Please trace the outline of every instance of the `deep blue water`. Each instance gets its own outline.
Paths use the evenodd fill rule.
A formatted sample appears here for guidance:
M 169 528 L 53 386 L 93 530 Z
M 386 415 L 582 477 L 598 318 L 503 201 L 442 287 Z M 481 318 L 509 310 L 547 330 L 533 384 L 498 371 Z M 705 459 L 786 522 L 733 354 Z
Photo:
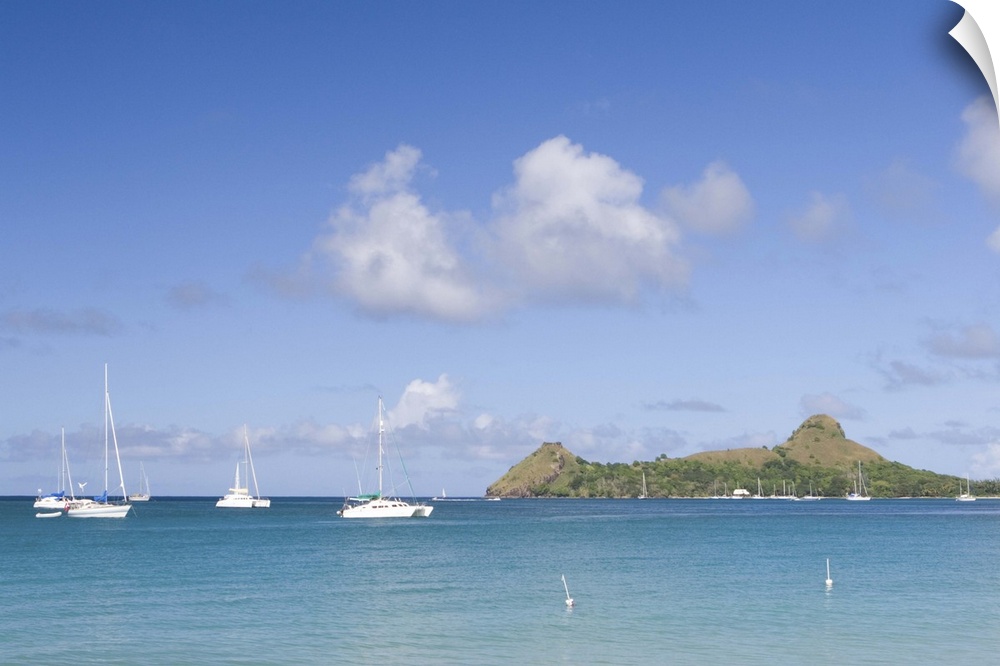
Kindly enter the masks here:
M 855 503 L 831 499 L 815 502 L 704 500 L 525 500 L 437 502 L 431 518 L 369 522 L 337 518 L 338 500 L 273 498 L 271 510 L 216 510 L 213 499 L 153 500 L 124 520 L 36 519 L 29 499 L 1 500 L 0 661 L 7 664 L 92 663 L 149 664 L 259 663 L 458 664 L 810 664 L 993 663 L 1000 650 L 1000 501 L 890 500 Z M 565 574 L 577 607 L 567 611 L 560 576 Z M 826 558 L 831 559 L 833 589 L 825 590 Z

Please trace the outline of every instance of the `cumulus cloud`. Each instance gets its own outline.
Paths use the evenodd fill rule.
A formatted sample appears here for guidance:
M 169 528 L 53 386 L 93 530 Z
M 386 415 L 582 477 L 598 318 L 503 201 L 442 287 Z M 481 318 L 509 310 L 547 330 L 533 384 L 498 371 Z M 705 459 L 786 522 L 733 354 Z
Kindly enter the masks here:
M 972 455 L 973 468 L 979 478 L 996 478 L 1000 477 L 1000 440 L 995 440 L 984 446 L 983 450 Z
M 644 182 L 608 156 L 584 152 L 582 147 L 561 136 L 545 142 L 514 162 L 515 184 L 495 196 L 494 202 L 500 214 L 494 225 L 497 258 L 520 300 L 563 299 L 612 303 L 633 302 L 644 285 L 665 289 L 685 283 L 689 266 L 674 252 L 681 236 L 672 221 L 655 215 L 638 203 Z
M 717 161 L 708 165 L 704 171 L 701 180 L 689 185 L 667 188 L 662 194 L 663 203 L 672 216 L 687 228 L 701 233 L 713 235 L 727 235 L 736 232 L 752 219 L 754 212 L 754 202 L 742 179 L 723 162 Z
M 865 411 L 860 407 L 853 405 L 830 393 L 826 392 L 819 394 L 806 394 L 800 400 L 800 411 L 802 415 L 807 417 L 821 412 L 837 419 L 863 420 L 866 416 Z
M 988 359 L 1000 357 L 1000 337 L 992 327 L 986 324 L 978 324 L 966 327 L 955 333 L 946 332 L 937 334 L 930 338 L 927 343 L 929 350 L 936 355 L 952 358 L 967 359 Z
M 297 275 L 275 276 L 259 270 L 255 278 L 288 295 L 305 294 L 316 285 L 356 305 L 364 313 L 378 317 L 407 315 L 452 322 L 476 322 L 531 303 L 566 304 L 632 305 L 652 295 L 686 287 L 691 266 L 681 253 L 681 224 L 705 233 L 724 234 L 737 230 L 752 217 L 754 204 L 740 177 L 722 162 L 711 163 L 696 183 L 666 190 L 662 201 L 673 217 L 653 211 L 642 204 L 644 180 L 609 156 L 588 152 L 562 135 L 543 142 L 513 162 L 513 183 L 495 192 L 489 219 L 476 221 L 467 213 L 430 209 L 413 186 L 416 174 L 432 174 L 418 149 L 404 144 L 348 181 L 348 201 L 332 213 L 326 227 L 303 258 Z
M 329 231 L 316 240 L 308 261 L 328 262 L 333 268 L 332 288 L 337 293 L 350 299 L 366 312 L 377 315 L 404 313 L 454 321 L 472 320 L 482 315 L 486 304 L 484 294 L 479 291 L 464 260 L 456 250 L 450 216 L 430 211 L 409 187 L 420 158 L 420 151 L 408 146 L 402 146 L 386 155 L 385 160 L 353 178 L 348 189 L 355 195 L 354 201 L 340 208 L 329 220 Z
M 391 410 L 390 417 L 395 428 L 402 428 L 412 424 L 425 429 L 430 421 L 455 412 L 460 401 L 460 393 L 446 374 L 441 374 L 436 382 L 428 382 L 417 378 L 408 384 L 397 405 Z
M 792 214 L 788 218 L 789 226 L 797 238 L 805 242 L 818 243 L 832 239 L 844 231 L 850 219 L 850 209 L 846 198 L 841 195 L 825 195 L 817 191 L 812 191 L 809 196 L 809 200 L 804 208 Z
M 990 98 L 984 95 L 964 109 L 961 117 L 966 130 L 957 148 L 955 161 L 957 170 L 977 184 L 984 193 L 995 201 L 1000 201 L 1000 128 L 997 123 L 996 111 Z M 986 239 L 987 247 L 1000 254 L 1000 227 L 997 227 Z
M 112 336 L 122 329 L 122 323 L 113 315 L 102 310 L 89 308 L 67 312 L 48 309 L 12 310 L 0 313 L 0 327 L 16 333 L 25 334 L 83 335 Z
M 1000 254 L 1000 226 L 998 226 L 987 238 L 986 242 L 989 249 L 999 254 Z
M 992 197 L 1000 198 L 1000 128 L 997 123 L 997 117 L 991 100 L 985 96 L 978 99 L 965 108 L 961 116 L 966 131 L 959 144 L 956 153 L 956 165 L 959 171 L 978 185 L 984 193 Z

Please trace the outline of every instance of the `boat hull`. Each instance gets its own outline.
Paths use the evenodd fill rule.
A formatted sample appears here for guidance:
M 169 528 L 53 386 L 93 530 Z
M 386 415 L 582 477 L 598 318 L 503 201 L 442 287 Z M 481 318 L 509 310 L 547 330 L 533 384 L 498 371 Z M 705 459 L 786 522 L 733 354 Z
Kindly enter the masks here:
M 411 505 L 401 500 L 377 499 L 358 505 L 346 506 L 338 512 L 343 518 L 395 518 L 428 517 L 434 508 L 428 505 Z
M 217 501 L 216 508 L 270 508 L 270 499 L 264 498 L 254 498 L 250 496 L 233 496 L 228 495 Z
M 70 506 L 66 512 L 67 516 L 77 518 L 122 518 L 126 517 L 131 508 L 131 504 L 110 504 L 94 503 L 87 505 L 74 507 Z
M 36 500 L 33 505 L 33 508 L 40 509 L 46 509 L 54 511 L 62 511 L 69 501 L 68 498 L 62 497 L 44 497 Z

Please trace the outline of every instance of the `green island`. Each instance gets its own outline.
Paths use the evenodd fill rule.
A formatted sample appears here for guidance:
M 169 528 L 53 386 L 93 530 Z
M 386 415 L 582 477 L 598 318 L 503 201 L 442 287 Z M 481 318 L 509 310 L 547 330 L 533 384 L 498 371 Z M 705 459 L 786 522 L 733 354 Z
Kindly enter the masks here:
M 863 481 L 869 496 L 877 498 L 915 497 L 919 498 L 954 497 L 965 491 L 966 479 L 917 469 L 886 459 L 872 449 L 846 438 L 841 425 L 829 415 L 819 414 L 807 418 L 785 442 L 772 448 L 747 448 L 702 452 L 674 460 L 661 453 L 653 462 L 607 463 L 590 462 L 573 454 L 559 442 L 546 442 L 487 488 L 486 496 L 520 498 L 540 497 L 627 498 L 640 496 L 645 481 L 647 497 L 697 497 L 731 496 L 739 488 L 750 495 L 801 497 L 807 495 L 842 498 L 856 489 L 859 461 L 863 471 Z M 974 496 L 1000 496 L 1000 479 L 972 481 Z

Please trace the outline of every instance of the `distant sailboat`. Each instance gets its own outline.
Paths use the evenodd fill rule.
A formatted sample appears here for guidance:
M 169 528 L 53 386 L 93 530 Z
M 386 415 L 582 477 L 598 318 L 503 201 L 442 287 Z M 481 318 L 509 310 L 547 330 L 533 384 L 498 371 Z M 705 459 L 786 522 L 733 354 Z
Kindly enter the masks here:
M 647 490 L 646 479 L 644 471 L 642 473 L 642 489 L 641 493 L 638 497 L 638 499 L 648 499 Z
M 145 502 L 149 501 L 151 496 L 150 494 L 148 478 L 145 473 L 143 463 L 140 462 L 139 492 L 129 496 L 129 500 L 133 502 Z
M 60 469 L 57 482 L 57 491 L 43 496 L 39 488 L 39 494 L 34 503 L 33 508 L 60 512 L 64 510 L 68 501 L 72 496 L 72 481 L 69 477 L 69 470 L 68 459 L 65 446 L 64 428 L 61 437 L 61 446 Z M 35 514 L 39 517 L 50 517 L 50 514 Z
M 810 501 L 814 501 L 822 499 L 821 496 L 815 495 L 813 493 L 813 489 L 812 482 L 810 482 L 810 487 L 809 494 L 801 498 L 801 500 Z
M 125 487 L 116 434 L 115 431 L 108 387 L 108 377 L 107 364 L 105 364 L 105 392 L 104 407 L 105 421 L 104 432 L 105 446 L 104 491 L 102 495 L 94 497 L 93 501 L 89 500 L 75 501 L 71 502 L 66 512 L 68 516 L 82 518 L 125 518 L 132 507 L 128 502 L 128 497 Z M 121 500 L 112 502 L 108 496 L 108 477 L 110 448 L 109 441 L 109 434 L 114 446 L 114 451 L 120 479 L 118 489 L 121 494 Z
M 574 607 L 575 603 L 568 590 L 568 585 L 565 578 L 565 575 L 562 575 L 562 583 L 563 581 L 566 596 L 565 603 L 567 607 Z
M 866 501 L 871 499 L 867 491 L 861 469 L 861 462 L 859 459 L 858 464 L 858 478 L 855 482 L 855 491 L 847 495 L 846 499 L 852 501 Z
M 833 586 L 833 581 L 830 574 L 830 561 L 827 557 L 826 564 L 827 574 L 825 584 L 828 589 Z
M 976 497 L 971 494 L 971 484 L 969 480 L 969 476 L 967 474 L 967 483 L 966 492 L 963 493 L 961 489 L 961 483 L 960 486 L 960 493 L 956 500 L 966 502 L 971 501 L 975 501 Z
M 260 497 L 257 481 L 250 448 L 246 425 L 244 425 L 244 459 L 236 464 L 234 485 L 224 497 L 217 501 L 216 508 L 270 508 L 270 499 Z M 252 477 L 254 487 L 254 495 L 249 494 L 249 482 Z M 243 468 L 243 475 L 242 486 L 240 470 L 241 464 Z

